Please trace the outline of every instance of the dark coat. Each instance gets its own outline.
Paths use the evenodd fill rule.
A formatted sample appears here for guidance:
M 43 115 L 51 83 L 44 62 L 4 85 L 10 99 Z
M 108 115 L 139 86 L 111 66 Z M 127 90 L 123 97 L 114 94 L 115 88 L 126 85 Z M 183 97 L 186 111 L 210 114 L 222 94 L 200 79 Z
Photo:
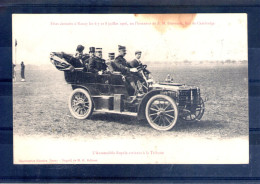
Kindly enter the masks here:
M 70 62 L 73 66 L 77 68 L 78 67 L 84 67 L 84 65 L 85 65 L 87 60 L 89 57 L 89 55 L 85 54 L 80 57 L 81 56 L 77 56 L 79 55 L 77 54 L 76 53 L 74 58 L 71 58 Z
M 136 67 L 140 66 L 140 64 L 137 59 L 135 59 L 129 62 L 129 66 L 132 68 L 138 68 Z
M 126 60 L 125 60 L 123 56 L 120 55 L 116 57 L 114 63 L 116 67 L 115 66 L 115 71 L 118 71 L 122 73 L 123 74 L 129 73 L 130 71 L 129 65 Z
M 102 70 L 104 70 L 102 71 L 106 70 L 107 67 L 105 63 L 105 60 L 102 59 L 97 57 L 92 57 L 87 60 L 88 64 L 87 64 L 88 66 L 87 67 L 89 72 L 97 73 L 98 72 Z
M 23 78 L 24 80 L 25 76 L 25 66 L 22 62 L 21 67 L 21 78 Z
M 135 59 L 129 62 L 129 66 L 132 68 L 137 68 L 143 64 L 136 59 Z M 143 77 L 141 73 L 137 72 L 135 75 L 141 79 L 143 79 Z M 151 72 L 146 69 L 142 71 L 144 72 L 144 73 L 147 77 L 147 73 L 148 74 Z

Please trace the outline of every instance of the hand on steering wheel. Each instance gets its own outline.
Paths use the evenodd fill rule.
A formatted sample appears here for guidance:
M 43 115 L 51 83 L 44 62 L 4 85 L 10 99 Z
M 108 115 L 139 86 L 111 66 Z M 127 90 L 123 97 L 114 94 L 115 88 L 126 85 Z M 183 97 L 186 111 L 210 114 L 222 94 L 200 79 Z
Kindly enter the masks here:
M 141 63 L 141 65 L 137 67 L 138 71 L 145 70 L 147 67 L 147 65 L 142 65 Z
M 138 72 L 138 69 L 136 68 L 130 68 L 130 72 Z

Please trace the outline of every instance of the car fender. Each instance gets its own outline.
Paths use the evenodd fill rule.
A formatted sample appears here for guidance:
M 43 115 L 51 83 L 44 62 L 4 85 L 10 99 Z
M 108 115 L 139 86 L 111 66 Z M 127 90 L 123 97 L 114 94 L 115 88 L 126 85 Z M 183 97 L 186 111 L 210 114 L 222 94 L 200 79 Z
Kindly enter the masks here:
M 153 90 L 145 94 L 145 95 L 142 99 L 138 106 L 138 114 L 137 116 L 139 120 L 144 119 L 145 119 L 145 108 L 148 101 L 151 97 L 155 95 L 160 94 L 160 92 L 163 90 L 159 89 L 157 90 Z
M 88 85 L 88 87 L 85 85 L 76 84 L 72 84 L 72 88 L 73 90 L 78 88 L 82 88 L 88 91 L 91 96 L 99 94 L 97 90 L 96 90 L 94 86 L 93 87 L 90 85 Z
M 176 91 L 161 89 L 157 89 L 153 90 L 147 93 L 142 99 L 138 106 L 138 117 L 139 121 L 141 119 L 145 119 L 145 108 L 147 103 L 149 99 L 155 95 L 160 94 L 166 95 L 170 97 L 171 97 L 175 102 L 177 97 L 177 93 Z

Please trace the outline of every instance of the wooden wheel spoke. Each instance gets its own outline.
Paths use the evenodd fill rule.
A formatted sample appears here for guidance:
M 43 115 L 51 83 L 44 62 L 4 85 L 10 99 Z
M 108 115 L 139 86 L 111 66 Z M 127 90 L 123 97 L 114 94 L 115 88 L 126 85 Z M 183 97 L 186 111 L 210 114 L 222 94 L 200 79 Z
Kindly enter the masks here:
M 169 120 L 165 115 L 165 119 L 169 122 L 167 123 L 171 124 L 171 120 L 170 122 Z
M 165 113 L 172 112 L 176 111 L 173 109 L 171 110 L 165 111 Z
M 161 116 L 160 115 L 159 122 L 160 127 L 163 123 L 163 120 Z
M 151 107 L 150 110 L 157 111 L 158 113 L 159 110 Z
M 166 113 L 165 115 L 174 119 L 176 118 Z
M 165 121 L 165 117 L 163 116 L 162 115 L 161 119 L 163 123 L 163 126 L 166 126 Z
M 160 107 L 156 104 L 152 104 L 158 109 L 160 109 Z
M 169 130 L 176 124 L 178 116 L 178 109 L 174 100 L 170 97 L 166 95 L 162 94 L 158 94 L 151 97 L 151 98 L 147 103 L 146 110 L 145 108 L 146 118 L 148 122 L 154 129 L 158 130 L 162 130 L 164 131 Z
M 154 122 L 160 117 L 158 116 L 154 119 L 153 120 Z
M 79 114 L 82 115 L 82 107 L 79 111 Z
M 169 103 L 168 104 L 164 109 L 165 110 L 170 106 L 172 105 Z
M 159 105 L 157 105 L 161 108 L 163 108 L 163 103 L 162 105 L 161 100 L 159 100 Z
M 154 114 L 150 114 L 149 116 L 157 115 L 157 113 L 152 113 Z
M 90 94 L 84 89 L 79 88 L 75 89 L 70 97 L 69 102 L 69 108 L 71 113 L 75 118 L 80 119 L 85 119 L 89 117 L 92 114 L 93 110 L 93 102 L 92 102 Z

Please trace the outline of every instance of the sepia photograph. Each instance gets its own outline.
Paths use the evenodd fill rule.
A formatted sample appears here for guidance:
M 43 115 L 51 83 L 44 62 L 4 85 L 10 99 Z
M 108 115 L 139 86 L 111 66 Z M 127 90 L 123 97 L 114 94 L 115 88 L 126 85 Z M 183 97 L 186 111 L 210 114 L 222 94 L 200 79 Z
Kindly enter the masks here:
M 223 14 L 12 14 L 13 117 L 13 164 L 249 164 L 248 69 L 247 13 L 227 13 Z

